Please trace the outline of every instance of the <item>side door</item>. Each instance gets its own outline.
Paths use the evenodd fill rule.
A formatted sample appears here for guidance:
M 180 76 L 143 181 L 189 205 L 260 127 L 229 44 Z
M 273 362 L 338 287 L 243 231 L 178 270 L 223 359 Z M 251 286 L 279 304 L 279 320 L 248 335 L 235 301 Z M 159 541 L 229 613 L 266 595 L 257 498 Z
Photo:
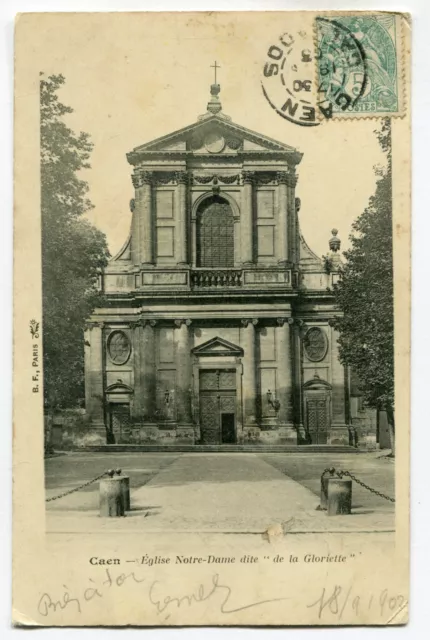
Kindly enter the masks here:
M 307 430 L 311 444 L 327 444 L 328 430 L 328 420 L 329 422 L 327 395 L 324 393 L 309 393 L 306 402 Z

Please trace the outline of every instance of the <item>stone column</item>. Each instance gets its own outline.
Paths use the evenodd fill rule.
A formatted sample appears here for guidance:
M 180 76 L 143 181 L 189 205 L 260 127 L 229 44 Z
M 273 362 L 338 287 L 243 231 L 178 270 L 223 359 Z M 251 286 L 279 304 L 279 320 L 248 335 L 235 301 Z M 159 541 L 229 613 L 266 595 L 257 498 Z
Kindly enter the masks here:
M 295 190 L 298 178 L 295 172 L 295 167 L 291 166 L 287 175 L 286 173 L 287 189 L 287 203 L 289 226 L 289 258 L 293 263 L 297 263 L 299 259 L 299 232 L 295 198 Z
M 139 249 L 140 245 L 139 230 L 139 226 L 138 211 L 136 211 L 136 197 L 130 200 L 130 211 L 132 212 L 131 233 L 131 241 L 130 245 L 131 255 L 131 260 L 134 265 L 140 264 L 140 260 Z M 135 176 L 132 176 L 133 184 L 136 184 Z
M 276 339 L 278 370 L 278 399 L 280 403 L 280 407 L 278 417 L 280 429 L 279 438 L 279 443 L 290 444 L 297 444 L 297 432 L 294 427 L 293 410 L 293 358 L 291 329 L 294 322 L 292 318 L 277 318 Z
M 130 200 L 130 210 L 132 214 L 131 229 L 131 241 L 130 246 L 131 256 L 131 260 L 134 265 L 140 264 L 139 248 L 140 244 L 139 231 L 139 224 L 138 213 L 136 210 L 136 197 Z M 135 176 L 132 176 L 133 183 L 135 186 Z
M 154 328 L 156 324 L 155 320 L 147 320 L 142 322 L 142 338 L 140 342 L 140 391 L 142 399 L 142 410 L 144 423 L 152 426 L 155 420 L 156 396 L 156 374 L 155 351 L 156 344 L 155 339 L 155 332 Z
M 243 372 L 243 393 L 244 423 L 245 426 L 257 426 L 257 376 L 255 350 L 255 328 L 258 323 L 258 319 L 244 319 L 241 321 L 244 328 L 241 331 L 241 343 L 244 349 Z
M 254 227 L 253 194 L 254 172 L 247 171 L 243 171 L 242 175 L 243 181 L 243 193 L 241 219 L 241 259 L 243 263 L 252 263 L 254 260 L 254 252 L 253 248 L 254 240 Z
M 191 238 L 192 246 L 191 250 L 192 258 L 192 267 L 195 268 L 197 264 L 197 228 L 196 221 L 194 218 L 191 223 Z
M 302 364 L 302 349 L 301 332 L 304 324 L 302 319 L 295 319 L 293 326 L 294 364 L 293 378 L 294 380 L 293 402 L 294 414 L 294 423 L 297 429 L 299 442 L 304 442 L 306 438 L 306 433 L 303 422 L 303 408 L 302 389 L 303 385 Z
M 192 372 L 191 341 L 190 330 L 191 320 L 187 319 L 176 319 L 175 324 L 176 362 L 176 391 L 177 429 L 177 443 L 194 444 L 194 432 L 192 412 Z
M 338 342 L 339 332 L 331 325 L 331 368 L 332 390 L 332 423 L 329 436 L 330 444 L 334 444 L 349 445 L 349 431 L 346 423 L 345 408 L 345 373 L 344 368 L 339 359 L 339 353 Z
M 104 360 L 103 351 L 104 347 L 103 338 L 103 333 L 104 323 L 95 323 L 88 325 L 91 329 L 89 338 L 91 351 L 90 356 L 90 405 L 87 409 L 91 424 L 94 429 L 103 431 L 103 441 L 106 442 L 105 433 L 104 388 L 104 377 L 103 364 Z
M 234 267 L 241 267 L 241 233 L 240 216 L 234 216 Z
M 279 235 L 278 256 L 279 256 L 278 263 L 281 265 L 285 265 L 289 258 L 289 249 L 288 244 L 289 240 L 288 235 L 288 225 L 290 213 L 288 207 L 287 180 L 289 175 L 285 172 L 277 172 L 278 186 L 278 201 L 279 205 L 278 228 Z
M 143 395 L 141 373 L 141 345 L 143 341 L 143 326 L 142 321 L 137 321 L 132 324 L 133 365 L 134 381 L 134 390 L 132 406 L 132 419 L 138 423 L 143 421 Z
M 176 172 L 176 177 L 178 182 L 177 191 L 177 208 L 175 217 L 176 219 L 176 226 L 175 249 L 176 263 L 183 265 L 188 264 L 187 229 L 188 223 L 187 206 L 188 188 L 187 190 L 189 176 L 186 171 Z
M 152 192 L 153 172 L 139 170 L 132 176 L 133 184 L 135 188 L 135 198 L 132 227 L 132 234 L 136 234 L 137 238 L 132 236 L 131 248 L 133 260 L 137 264 L 153 264 L 154 260 L 154 247 L 152 211 Z

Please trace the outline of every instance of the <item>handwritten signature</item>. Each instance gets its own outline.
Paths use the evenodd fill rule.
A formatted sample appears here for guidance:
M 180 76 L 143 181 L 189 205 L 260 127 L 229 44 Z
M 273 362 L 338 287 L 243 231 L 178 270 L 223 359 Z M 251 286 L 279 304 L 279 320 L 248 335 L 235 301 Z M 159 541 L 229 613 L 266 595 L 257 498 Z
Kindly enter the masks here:
M 37 611 L 44 617 L 68 609 L 74 609 L 76 613 L 82 613 L 83 604 L 103 597 L 106 591 L 114 587 L 120 588 L 126 583 L 149 583 L 148 594 L 149 603 L 155 608 L 157 614 L 165 620 L 169 618 L 173 610 L 186 606 L 189 607 L 209 600 L 218 594 L 222 597 L 219 607 L 222 614 L 230 614 L 273 602 L 277 602 L 289 599 L 288 597 L 273 598 L 251 602 L 243 605 L 234 607 L 230 601 L 232 597 L 232 589 L 226 584 L 221 583 L 219 574 L 212 574 L 209 584 L 200 583 L 192 591 L 185 594 L 172 596 L 166 592 L 166 587 L 157 580 L 149 581 L 143 577 L 139 577 L 133 572 L 113 577 L 110 571 L 106 568 L 106 579 L 98 584 L 90 579 L 91 584 L 83 591 L 81 596 L 71 595 L 67 586 L 63 584 L 64 592 L 60 598 L 54 598 L 47 592 L 43 593 L 38 603 Z
M 160 619 L 168 620 L 173 612 L 183 608 L 189 608 L 211 600 L 218 603 L 220 613 L 228 615 L 267 604 L 292 599 L 287 596 L 248 602 L 239 606 L 233 605 L 233 590 L 229 585 L 222 581 L 218 573 L 212 575 L 207 583 L 198 583 L 192 590 L 185 593 L 172 595 L 168 586 L 157 580 L 151 580 L 134 573 L 114 575 L 106 567 L 104 579 L 97 583 L 90 578 L 89 584 L 80 595 L 72 594 L 65 584 L 64 590 L 60 598 L 54 598 L 47 592 L 43 593 L 38 603 L 37 610 L 41 616 L 46 617 L 67 609 L 81 614 L 85 604 L 95 599 L 102 599 L 109 589 L 120 588 L 125 584 L 135 583 L 140 585 L 145 582 L 146 596 L 149 603 L 155 610 Z M 316 608 L 319 620 L 324 617 L 335 618 L 340 622 L 346 613 L 349 620 L 352 616 L 361 618 L 366 617 L 366 613 L 371 613 L 373 617 L 384 617 L 388 624 L 407 607 L 408 602 L 402 594 L 386 589 L 359 595 L 352 585 L 348 587 L 336 585 L 331 589 L 323 588 L 318 598 L 306 606 L 310 609 Z
M 93 579 L 89 580 L 91 584 L 83 591 L 82 596 L 84 602 L 89 602 L 95 598 L 102 598 L 105 590 L 114 586 L 121 587 L 124 583 L 133 581 L 136 583 L 141 583 L 145 581 L 145 578 L 137 578 L 133 571 L 129 574 L 120 574 L 119 576 L 112 578 L 110 571 L 106 568 L 106 579 L 97 586 Z M 65 591 L 59 599 L 53 599 L 51 595 L 47 592 L 43 593 L 39 601 L 37 609 L 40 615 L 46 617 L 51 613 L 67 609 L 72 604 L 78 614 L 82 612 L 81 600 L 77 597 L 71 597 L 67 586 L 63 585 Z
M 190 606 L 194 603 L 198 603 L 206 601 L 217 593 L 223 594 L 223 598 L 220 605 L 220 611 L 224 614 L 230 614 L 265 604 L 289 599 L 288 597 L 274 598 L 252 602 L 238 607 L 232 608 L 228 606 L 232 593 L 232 589 L 228 586 L 220 583 L 218 574 L 214 574 L 210 585 L 206 589 L 203 584 L 199 584 L 197 588 L 193 593 L 177 597 L 172 597 L 168 595 L 163 598 L 155 595 L 159 588 L 159 582 L 154 580 L 149 590 L 149 596 L 150 602 L 157 608 L 157 613 L 163 614 L 172 604 L 179 608 L 185 604 Z

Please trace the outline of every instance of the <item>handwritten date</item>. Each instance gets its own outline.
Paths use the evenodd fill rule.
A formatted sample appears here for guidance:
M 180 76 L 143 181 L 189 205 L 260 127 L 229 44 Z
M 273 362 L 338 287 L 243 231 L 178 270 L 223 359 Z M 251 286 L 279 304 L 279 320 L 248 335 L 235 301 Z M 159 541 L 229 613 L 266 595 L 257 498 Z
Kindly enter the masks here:
M 390 593 L 388 589 L 384 589 L 375 594 L 371 592 L 365 596 L 356 594 L 352 585 L 347 588 L 336 584 L 333 590 L 327 590 L 324 587 L 321 594 L 316 601 L 308 605 L 308 608 L 317 608 L 319 620 L 326 614 L 330 617 L 335 617 L 341 622 L 344 613 L 349 614 L 352 612 L 357 617 L 364 616 L 366 611 L 375 613 L 382 618 L 386 617 L 391 618 L 407 605 L 407 600 L 403 595 L 395 593 Z

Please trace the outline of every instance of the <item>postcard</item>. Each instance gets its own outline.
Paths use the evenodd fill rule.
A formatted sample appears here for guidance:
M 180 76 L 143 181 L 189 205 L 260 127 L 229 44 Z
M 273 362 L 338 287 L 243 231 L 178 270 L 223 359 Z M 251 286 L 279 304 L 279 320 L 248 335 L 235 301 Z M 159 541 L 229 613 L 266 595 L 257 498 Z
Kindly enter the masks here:
M 15 39 L 14 376 L 14 501 L 13 622 L 23 626 L 397 625 L 407 623 L 409 591 L 410 170 L 410 65 L 411 17 L 405 13 L 359 12 L 31 13 L 17 16 Z

